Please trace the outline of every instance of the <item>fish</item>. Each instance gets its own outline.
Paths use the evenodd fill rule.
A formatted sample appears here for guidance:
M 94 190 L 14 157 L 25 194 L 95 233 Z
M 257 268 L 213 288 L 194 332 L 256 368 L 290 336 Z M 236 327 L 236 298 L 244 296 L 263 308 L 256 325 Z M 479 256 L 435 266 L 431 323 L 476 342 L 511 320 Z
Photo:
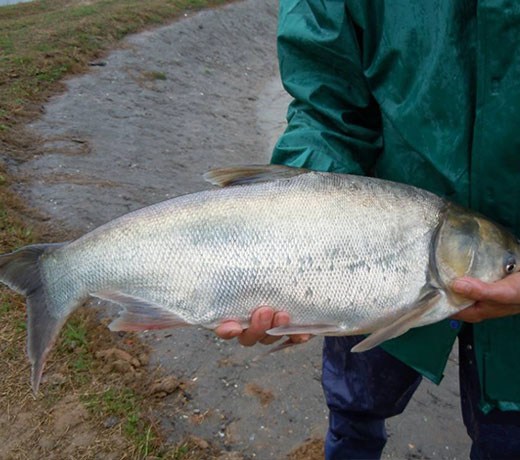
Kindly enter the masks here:
M 30 245 L 0 257 L 0 281 L 27 298 L 27 352 L 31 366 L 31 386 L 37 394 L 46 358 L 69 315 L 91 297 L 116 304 L 120 310 L 108 327 L 113 331 L 139 331 L 199 325 L 212 330 L 226 320 L 235 320 L 247 328 L 253 310 L 263 304 L 290 314 L 290 324 L 270 329 L 268 333 L 276 336 L 305 333 L 328 336 L 368 334 L 352 351 L 364 352 L 415 327 L 431 324 L 454 315 L 474 302 L 455 294 L 450 287 L 455 278 L 466 275 L 491 283 L 519 271 L 520 244 L 511 232 L 476 213 L 417 187 L 370 177 L 312 171 L 278 165 L 257 165 L 215 169 L 205 174 L 205 179 L 218 187 L 196 193 L 184 195 L 123 215 L 70 242 Z

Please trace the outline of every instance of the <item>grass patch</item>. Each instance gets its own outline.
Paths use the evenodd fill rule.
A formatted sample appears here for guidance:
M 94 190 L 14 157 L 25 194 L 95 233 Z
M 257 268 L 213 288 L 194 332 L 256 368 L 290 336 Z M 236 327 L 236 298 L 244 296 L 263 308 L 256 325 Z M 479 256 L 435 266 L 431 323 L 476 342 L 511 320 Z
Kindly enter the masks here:
M 71 319 L 64 327 L 61 333 L 62 340 L 59 347 L 60 351 L 69 355 L 68 368 L 69 368 L 71 377 L 76 384 L 81 384 L 88 383 L 91 379 L 90 371 L 94 362 L 94 358 L 88 347 L 88 330 L 85 321 L 81 317 Z
M 136 407 L 137 397 L 133 390 L 117 388 L 111 388 L 99 394 L 86 395 L 81 398 L 85 406 L 95 415 L 99 415 L 104 413 L 121 417 L 126 419 L 131 416 L 138 417 Z
M 167 80 L 165 73 L 158 71 L 148 71 L 150 72 L 145 72 L 145 77 L 149 79 L 150 80 Z
M 63 340 L 62 344 L 70 350 L 73 351 L 78 351 L 87 352 L 88 345 L 87 340 L 87 330 L 85 324 L 77 319 L 73 319 L 67 323 L 64 329 L 63 336 Z
M 155 441 L 157 437 L 152 424 L 149 419 L 141 416 L 140 405 L 141 397 L 133 391 L 127 388 L 116 388 L 112 387 L 99 394 L 90 394 L 85 395 L 80 398 L 85 406 L 97 418 L 109 416 L 116 417 L 121 428 L 122 433 L 133 441 L 136 445 L 138 453 L 138 458 L 146 458 L 151 452 L 156 450 Z
M 27 329 L 27 324 L 25 320 L 18 320 L 15 324 L 15 329 L 18 334 L 25 333 Z
M 11 304 L 10 303 L 7 295 L 3 295 L 2 298 L 0 305 L 0 318 L 4 315 L 8 314 L 11 308 Z

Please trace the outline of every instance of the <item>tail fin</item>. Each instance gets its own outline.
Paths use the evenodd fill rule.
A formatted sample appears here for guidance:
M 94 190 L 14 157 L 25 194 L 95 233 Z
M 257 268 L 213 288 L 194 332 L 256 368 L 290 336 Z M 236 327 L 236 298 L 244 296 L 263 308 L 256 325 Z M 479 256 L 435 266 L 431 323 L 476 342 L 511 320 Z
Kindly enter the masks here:
M 28 336 L 27 343 L 27 352 L 32 366 L 31 371 L 31 384 L 33 391 L 37 394 L 44 365 L 49 352 L 55 341 L 59 331 L 65 322 L 66 316 L 62 318 L 56 318 L 49 310 L 49 306 L 46 297 L 40 269 L 39 259 L 43 254 L 51 252 L 61 247 L 66 243 L 46 244 L 27 246 L 12 253 L 0 256 L 0 281 L 27 298 L 27 313 L 28 317 L 27 332 Z

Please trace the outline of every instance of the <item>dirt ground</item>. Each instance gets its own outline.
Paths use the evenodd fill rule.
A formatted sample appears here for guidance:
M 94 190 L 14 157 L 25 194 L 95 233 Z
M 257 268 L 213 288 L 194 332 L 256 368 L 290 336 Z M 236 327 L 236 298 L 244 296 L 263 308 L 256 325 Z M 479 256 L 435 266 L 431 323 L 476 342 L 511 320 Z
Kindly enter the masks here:
M 208 188 L 200 175 L 211 167 L 241 163 L 265 163 L 283 126 L 288 97 L 282 90 L 277 73 L 275 38 L 277 1 L 249 0 L 218 9 L 202 12 L 165 27 L 135 35 L 124 41 L 121 48 L 93 66 L 89 74 L 67 81 L 68 92 L 47 104 L 43 118 L 31 126 L 45 141 L 40 152 L 27 162 L 10 164 L 10 173 L 20 180 L 15 190 L 56 224 L 74 231 L 87 231 L 128 211 L 182 194 Z M 142 335 L 152 350 L 152 364 L 161 364 L 169 374 L 190 383 L 185 410 L 180 414 L 168 409 L 168 397 L 159 412 L 162 428 L 172 442 L 189 434 L 208 440 L 226 450 L 242 452 L 245 456 L 258 459 L 283 458 L 292 450 L 291 458 L 315 458 L 326 430 L 327 412 L 320 386 L 321 340 L 252 361 L 263 350 L 242 348 L 237 343 L 220 340 L 207 330 L 188 329 Z M 469 442 L 460 417 L 456 355 L 453 356 L 440 388 L 425 380 L 404 414 L 388 422 L 389 440 L 383 458 L 452 459 L 468 457 Z M 309 439 L 314 440 L 299 451 L 293 451 Z

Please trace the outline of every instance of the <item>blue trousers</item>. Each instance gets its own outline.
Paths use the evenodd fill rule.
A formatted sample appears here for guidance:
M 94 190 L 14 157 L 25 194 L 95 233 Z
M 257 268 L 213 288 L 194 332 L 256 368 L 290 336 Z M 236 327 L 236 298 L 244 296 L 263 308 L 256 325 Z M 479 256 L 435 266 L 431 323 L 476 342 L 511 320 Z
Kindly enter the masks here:
M 359 337 L 327 337 L 324 342 L 322 383 L 329 410 L 329 427 L 325 444 L 325 456 L 326 460 L 379 459 L 387 439 L 384 419 L 402 413 L 423 378 L 415 371 L 378 347 L 363 353 L 350 353 L 350 349 L 363 338 Z M 459 366 L 462 413 L 465 426 L 472 441 L 471 459 L 520 459 L 520 412 L 503 412 L 496 409 L 485 415 L 478 407 L 480 392 L 478 376 L 474 358 L 472 329 L 471 325 L 464 325 L 459 335 Z

